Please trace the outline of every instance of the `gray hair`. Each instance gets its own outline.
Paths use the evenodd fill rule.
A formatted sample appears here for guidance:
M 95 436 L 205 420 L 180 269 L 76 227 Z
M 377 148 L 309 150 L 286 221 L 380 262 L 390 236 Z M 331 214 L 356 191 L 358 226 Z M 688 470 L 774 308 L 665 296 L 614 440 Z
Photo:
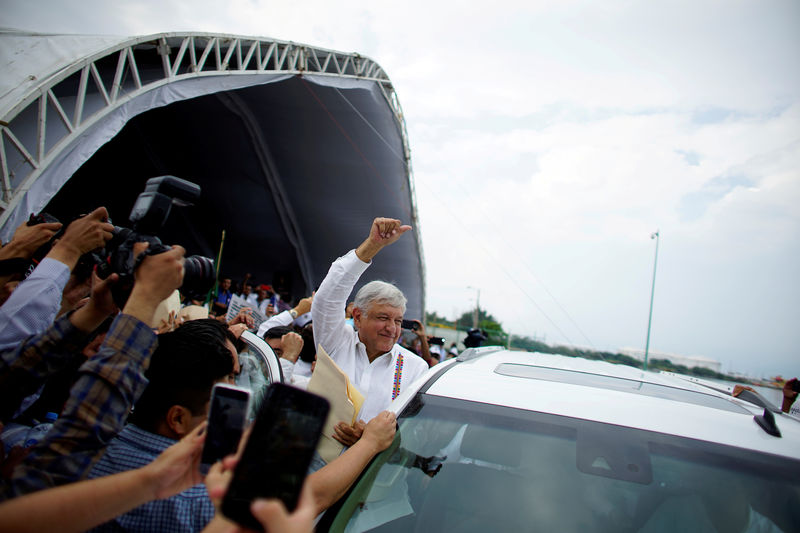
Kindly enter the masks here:
M 383 281 L 376 280 L 366 284 L 357 292 L 354 303 L 355 307 L 367 313 L 370 307 L 375 303 L 388 305 L 399 308 L 405 313 L 407 300 L 402 291 L 393 284 Z

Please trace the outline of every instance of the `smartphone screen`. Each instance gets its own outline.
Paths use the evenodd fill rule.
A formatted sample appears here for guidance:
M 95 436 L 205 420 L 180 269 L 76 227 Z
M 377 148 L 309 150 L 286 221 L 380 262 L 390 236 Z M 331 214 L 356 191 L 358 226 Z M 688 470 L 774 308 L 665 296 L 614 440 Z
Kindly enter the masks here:
M 274 383 L 268 388 L 263 402 L 242 455 L 222 503 L 222 511 L 224 515 L 242 525 L 259 531 L 263 528 L 250 512 L 250 503 L 257 498 L 277 498 L 282 500 L 288 511 L 292 512 L 296 507 L 299 495 L 329 410 L 329 404 L 324 398 L 281 383 Z
M 206 471 L 213 464 L 228 455 L 235 453 L 243 432 L 247 415 L 250 395 L 248 390 L 223 384 L 216 384 L 212 390 L 209 412 L 207 432 L 201 459 L 202 469 Z

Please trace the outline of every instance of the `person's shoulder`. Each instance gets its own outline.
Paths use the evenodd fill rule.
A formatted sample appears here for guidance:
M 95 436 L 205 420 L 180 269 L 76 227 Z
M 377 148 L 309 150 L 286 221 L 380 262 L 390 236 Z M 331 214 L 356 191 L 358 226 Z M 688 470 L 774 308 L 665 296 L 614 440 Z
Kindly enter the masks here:
M 101 457 L 93 467 L 90 474 L 90 478 L 100 477 L 138 468 L 150 463 L 157 455 L 148 450 L 148 446 L 144 445 L 138 432 L 143 431 L 129 424 L 110 440 Z

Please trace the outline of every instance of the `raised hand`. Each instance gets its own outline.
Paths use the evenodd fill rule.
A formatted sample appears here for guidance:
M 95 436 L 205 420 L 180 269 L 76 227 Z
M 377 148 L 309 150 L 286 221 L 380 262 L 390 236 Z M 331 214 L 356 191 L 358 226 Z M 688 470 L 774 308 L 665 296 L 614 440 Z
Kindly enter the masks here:
M 363 262 L 368 262 L 383 248 L 395 242 L 406 232 L 412 229 L 410 225 L 403 225 L 401 221 L 397 219 L 379 217 L 375 218 L 371 226 L 369 235 L 365 241 L 355 250 L 357 255 Z

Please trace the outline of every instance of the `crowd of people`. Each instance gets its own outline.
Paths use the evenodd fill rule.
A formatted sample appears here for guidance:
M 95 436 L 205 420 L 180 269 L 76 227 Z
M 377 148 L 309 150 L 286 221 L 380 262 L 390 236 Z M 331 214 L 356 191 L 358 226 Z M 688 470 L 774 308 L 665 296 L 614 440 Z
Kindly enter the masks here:
M 345 447 L 340 456 L 327 462 L 315 455 L 298 507 L 290 513 L 279 501 L 254 501 L 251 511 L 268 531 L 310 531 L 315 516 L 340 499 L 374 455 L 390 446 L 396 429 L 395 415 L 387 409 L 396 396 L 441 359 L 419 320 L 410 332 L 419 355 L 399 344 L 407 299 L 395 285 L 380 281 L 367 282 L 349 303 L 347 298 L 378 252 L 412 229 L 395 219 L 375 218 L 363 243 L 334 262 L 317 292 L 290 305 L 281 300 L 268 284 L 251 285 L 249 275 L 235 288 L 227 277 L 220 280 L 217 295 L 205 306 L 180 294 L 184 271 L 184 249 L 178 244 L 161 253 L 147 254 L 147 242 L 134 245 L 135 265 L 132 286 L 119 308 L 119 273 L 101 279 L 83 258 L 107 244 L 115 230 L 102 207 L 63 228 L 57 221 L 21 225 L 0 253 L 0 411 L 0 530 L 129 531 L 227 531 L 236 527 L 218 509 L 238 457 L 229 456 L 202 475 L 199 465 L 212 387 L 218 383 L 235 383 L 240 370 L 241 334 L 248 329 L 266 340 L 280 360 L 286 382 L 304 389 L 313 371 L 317 345 L 324 349 L 366 398 L 355 422 L 339 421 L 332 436 Z M 247 303 L 233 318 L 227 312 L 234 293 Z M 253 309 L 266 318 L 257 328 Z
M 147 254 L 148 243 L 134 245 L 133 283 L 119 308 L 119 273 L 102 279 L 81 259 L 111 240 L 114 229 L 102 207 L 62 228 L 60 223 L 23 224 L 0 252 L 0 499 L 0 531 L 231 531 L 239 528 L 218 510 L 239 455 L 219 460 L 204 476 L 199 467 L 212 388 L 219 383 L 235 383 L 240 372 L 241 336 L 248 329 L 264 339 L 280 359 L 286 383 L 305 389 L 314 369 L 317 346 L 322 347 L 365 398 L 355 421 L 338 421 L 332 437 L 343 445 L 343 452 L 329 462 L 315 455 L 297 508 L 289 512 L 278 500 L 254 500 L 250 510 L 267 531 L 311 531 L 314 517 L 339 500 L 374 456 L 389 447 L 396 434 L 396 416 L 388 409 L 393 400 L 434 365 L 457 353 L 445 349 L 443 340 L 427 336 L 423 322 L 414 319 L 406 331 L 407 348 L 400 343 L 407 298 L 394 284 L 375 280 L 364 285 L 349 302 L 354 287 L 383 248 L 394 243 L 412 228 L 395 219 L 375 218 L 363 243 L 334 261 L 317 291 L 291 306 L 280 300 L 269 285 L 252 286 L 248 275 L 236 289 L 226 278 L 207 308 L 180 296 L 184 273 L 184 250 L 179 244 L 157 254 Z M 227 312 L 234 293 L 248 304 L 232 317 Z M 469 342 L 478 345 L 485 338 L 477 329 Z M 257 326 L 253 319 L 254 308 L 267 319 Z

